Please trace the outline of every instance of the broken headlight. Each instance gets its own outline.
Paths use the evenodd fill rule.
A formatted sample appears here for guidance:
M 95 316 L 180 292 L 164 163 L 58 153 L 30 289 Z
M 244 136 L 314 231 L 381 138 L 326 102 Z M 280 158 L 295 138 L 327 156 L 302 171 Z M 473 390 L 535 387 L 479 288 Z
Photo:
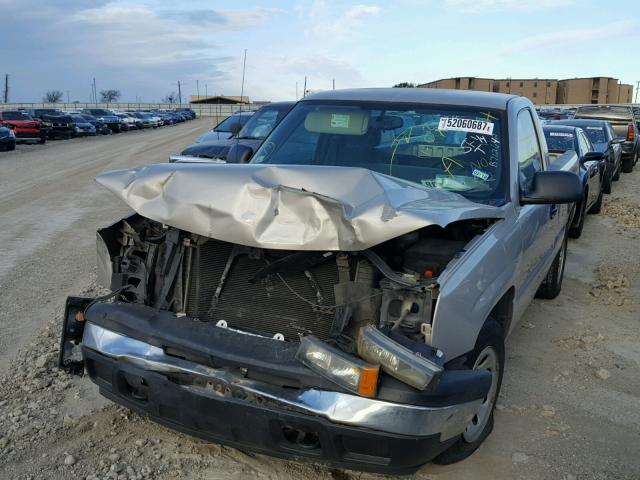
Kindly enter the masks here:
M 366 397 L 374 397 L 376 393 L 379 367 L 375 365 L 370 365 L 331 346 L 312 336 L 306 336 L 301 339 L 300 346 L 296 355 L 297 359 L 310 369 L 350 391 Z
M 375 365 L 380 365 L 383 371 L 403 382 L 420 390 L 425 390 L 429 385 L 438 380 L 443 371 L 443 367 L 415 353 L 391 339 L 371 325 L 367 325 L 361 329 L 357 344 L 358 354 L 367 361 Z

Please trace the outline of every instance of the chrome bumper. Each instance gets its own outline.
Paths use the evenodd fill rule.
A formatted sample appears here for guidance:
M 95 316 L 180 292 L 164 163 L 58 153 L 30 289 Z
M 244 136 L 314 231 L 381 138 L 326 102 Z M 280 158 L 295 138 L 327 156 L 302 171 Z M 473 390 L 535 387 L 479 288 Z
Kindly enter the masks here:
M 272 407 L 293 410 L 310 415 L 323 417 L 335 423 L 372 429 L 390 433 L 417 436 L 440 434 L 440 440 L 444 441 L 462 433 L 475 414 L 482 400 L 446 407 L 425 407 L 394 403 L 338 392 L 311 389 L 303 390 L 283 389 L 266 383 L 250 380 L 221 369 L 217 369 L 168 355 L 160 348 L 106 329 L 88 322 L 85 327 L 83 337 L 83 346 L 118 361 L 127 363 L 152 372 L 192 374 L 203 380 L 200 385 L 178 385 L 183 389 L 199 395 L 221 397 L 230 389 L 242 392 L 245 400 Z

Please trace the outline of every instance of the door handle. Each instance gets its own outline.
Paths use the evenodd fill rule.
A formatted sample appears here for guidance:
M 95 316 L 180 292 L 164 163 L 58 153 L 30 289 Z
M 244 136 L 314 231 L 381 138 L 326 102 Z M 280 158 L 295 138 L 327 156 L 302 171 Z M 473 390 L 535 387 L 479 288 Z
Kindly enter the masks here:
M 552 204 L 550 207 L 549 216 L 550 214 L 550 219 L 553 219 L 558 212 L 558 205 L 556 204 Z

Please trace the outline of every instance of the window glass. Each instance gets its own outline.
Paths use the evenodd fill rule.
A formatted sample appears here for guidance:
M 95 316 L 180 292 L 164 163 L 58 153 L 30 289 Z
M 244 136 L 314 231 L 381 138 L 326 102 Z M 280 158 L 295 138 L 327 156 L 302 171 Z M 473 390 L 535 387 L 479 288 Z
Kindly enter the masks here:
M 584 129 L 587 136 L 591 143 L 606 143 L 607 141 L 605 129 L 603 126 L 586 126 Z
M 573 150 L 577 152 L 576 138 L 573 133 L 566 131 L 553 130 L 546 127 L 545 128 L 544 132 L 548 150 L 555 153 L 562 153 L 568 150 Z
M 453 191 L 474 200 L 496 204 L 503 203 L 505 196 L 507 171 L 503 166 L 502 113 L 485 109 L 398 104 L 383 102 L 337 102 L 309 102 L 300 103 L 286 116 L 256 153 L 251 163 L 320 165 L 364 168 L 420 184 L 426 187 Z
M 580 150 L 580 155 L 582 156 L 588 152 L 592 150 L 589 141 L 585 135 L 583 134 L 585 133 L 580 133 L 578 136 L 578 142 Z
M 526 192 L 531 191 L 535 172 L 543 170 L 542 163 L 542 158 L 535 128 L 530 112 L 527 110 L 523 110 L 518 114 L 517 129 L 518 163 L 520 186 L 522 190 Z
M 245 125 L 239 133 L 237 138 L 246 139 L 264 139 L 269 134 L 276 124 L 277 122 L 286 113 L 275 109 L 263 109 L 252 115 Z

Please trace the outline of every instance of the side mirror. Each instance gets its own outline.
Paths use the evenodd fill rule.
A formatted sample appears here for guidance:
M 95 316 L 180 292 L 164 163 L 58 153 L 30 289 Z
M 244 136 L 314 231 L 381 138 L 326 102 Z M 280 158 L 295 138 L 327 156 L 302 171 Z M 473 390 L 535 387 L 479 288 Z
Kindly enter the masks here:
M 520 205 L 535 204 L 558 204 L 573 203 L 582 200 L 582 187 L 580 179 L 575 173 L 566 171 L 541 171 L 535 173 L 533 181 L 533 187 L 530 192 L 522 193 L 520 199 Z
M 242 128 L 242 125 L 239 123 L 232 123 L 230 127 L 230 131 L 234 137 L 235 136 L 236 136 Z
M 227 163 L 248 163 L 253 155 L 255 151 L 251 147 L 239 143 L 235 143 L 229 150 L 227 154 L 226 159 Z
M 625 142 L 626 140 L 626 138 L 624 137 L 615 137 L 611 142 L 611 143 L 616 144 L 621 144 Z
M 588 152 L 584 155 L 582 160 L 585 162 L 588 161 L 598 161 L 602 160 L 607 157 L 601 152 L 591 151 L 589 152 Z

